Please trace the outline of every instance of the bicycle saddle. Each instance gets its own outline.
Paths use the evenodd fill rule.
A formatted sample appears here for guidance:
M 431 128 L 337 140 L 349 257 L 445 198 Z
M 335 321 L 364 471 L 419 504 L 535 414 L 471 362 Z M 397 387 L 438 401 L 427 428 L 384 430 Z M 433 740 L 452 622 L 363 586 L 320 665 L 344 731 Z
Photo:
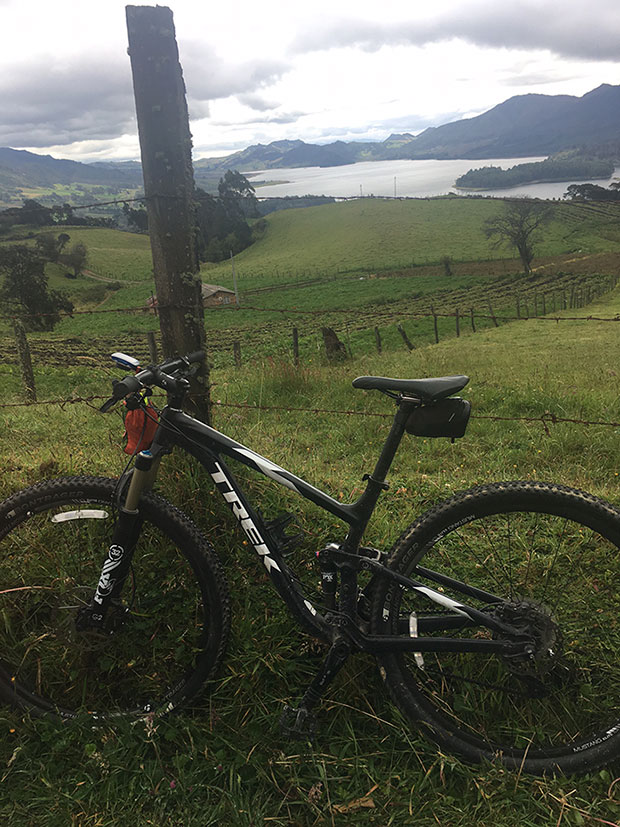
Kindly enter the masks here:
M 362 376 L 355 379 L 352 383 L 354 388 L 363 389 L 376 389 L 382 391 L 389 391 L 398 392 L 415 397 L 424 402 L 434 402 L 452 395 L 463 388 L 469 381 L 469 377 L 462 375 L 420 379 L 399 379 L 386 377 L 368 376 Z

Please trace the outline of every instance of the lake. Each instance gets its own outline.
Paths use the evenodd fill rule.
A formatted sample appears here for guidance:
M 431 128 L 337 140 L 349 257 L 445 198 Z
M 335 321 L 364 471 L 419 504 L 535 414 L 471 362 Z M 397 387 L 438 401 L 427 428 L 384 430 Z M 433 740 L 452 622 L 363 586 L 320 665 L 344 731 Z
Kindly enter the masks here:
M 315 167 L 287 169 L 262 170 L 254 173 L 246 173 L 257 190 L 257 197 L 283 196 L 326 195 L 339 197 L 388 196 L 430 197 L 465 191 L 455 190 L 454 181 L 470 169 L 485 166 L 499 166 L 505 169 L 517 164 L 543 160 L 543 157 L 524 158 L 471 160 L 410 160 L 363 162 L 343 166 L 323 168 Z M 578 181 L 572 180 L 567 182 L 528 184 L 506 189 L 476 191 L 476 194 L 496 196 L 526 196 L 549 199 L 562 198 L 568 185 Z M 596 181 L 600 186 L 607 186 L 618 176 L 616 171 L 611 179 Z M 274 182 L 258 186 L 261 181 Z

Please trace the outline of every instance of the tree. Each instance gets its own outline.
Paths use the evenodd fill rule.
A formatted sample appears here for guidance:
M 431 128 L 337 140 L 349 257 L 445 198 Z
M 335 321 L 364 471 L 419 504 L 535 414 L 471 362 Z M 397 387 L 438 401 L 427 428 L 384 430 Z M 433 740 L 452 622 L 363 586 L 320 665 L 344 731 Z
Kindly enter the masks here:
M 137 232 L 144 233 L 148 232 L 148 215 L 146 209 L 142 205 L 137 208 L 130 207 L 128 203 L 123 203 L 122 211 L 126 218 L 128 225 L 133 226 Z
M 236 171 L 228 170 L 218 184 L 218 197 L 197 188 L 195 192 L 196 222 L 196 247 L 200 261 L 219 261 L 248 247 L 252 242 L 252 232 L 246 217 L 258 215 L 253 187 L 245 176 Z
M 513 246 L 517 250 L 526 274 L 531 273 L 531 265 L 534 255 L 534 244 L 538 239 L 540 229 L 552 218 L 549 208 L 537 201 L 529 199 L 521 199 L 504 203 L 504 209 L 502 213 L 494 218 L 487 221 L 484 229 L 486 237 L 494 240 L 495 246 L 506 245 Z
M 0 273 L 3 277 L 0 287 L 0 300 L 7 306 L 11 314 L 23 317 L 24 326 L 31 330 L 51 330 L 60 319 L 60 312 L 65 311 L 70 313 L 73 309 L 73 305 L 67 297 L 58 291 L 48 289 L 48 281 L 45 272 L 45 260 L 34 250 L 24 245 L 12 245 L 0 248 Z
M 57 262 L 62 251 L 70 239 L 69 234 L 62 233 L 57 236 L 51 232 L 45 232 L 38 235 L 35 240 L 35 244 L 38 251 L 42 257 L 52 262 Z
M 87 261 L 88 253 L 86 246 L 82 242 L 78 242 L 71 247 L 64 257 L 64 260 L 69 266 L 73 268 L 74 274 L 77 278 Z
M 240 211 L 243 216 L 257 217 L 258 213 L 256 204 L 257 200 L 255 194 L 255 190 L 248 179 L 236 170 L 227 170 L 224 176 L 220 180 L 218 187 L 219 196 L 229 208 Z

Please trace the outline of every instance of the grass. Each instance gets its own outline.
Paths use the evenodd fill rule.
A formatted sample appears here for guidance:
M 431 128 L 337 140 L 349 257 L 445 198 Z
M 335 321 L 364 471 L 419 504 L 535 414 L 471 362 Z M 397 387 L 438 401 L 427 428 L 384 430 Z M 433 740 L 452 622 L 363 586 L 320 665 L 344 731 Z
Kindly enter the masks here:
M 228 510 L 209 494 L 202 470 L 174 455 L 162 470 L 161 489 L 204 527 L 223 561 L 234 593 L 233 636 L 222 673 L 193 709 L 150 728 L 87 730 L 69 726 L 60 729 L 0 709 L 0 769 L 3 782 L 0 811 L 8 825 L 113 825 L 129 821 L 137 825 L 381 825 L 559 825 L 616 823 L 620 820 L 619 765 L 579 778 L 535 778 L 494 767 L 472 767 L 444 754 L 406 727 L 382 691 L 370 658 L 355 657 L 328 694 L 320 715 L 321 727 L 314 747 L 283 741 L 276 728 L 281 704 L 297 699 L 319 665 L 314 644 L 295 628 L 266 581 L 263 569 L 231 527 Z M 305 362 L 297 371 L 288 359 L 258 360 L 244 368 L 213 371 L 216 425 L 224 431 L 345 501 L 357 495 L 362 474 L 370 470 L 390 422 L 382 417 L 322 414 L 321 409 L 387 414 L 392 406 L 381 396 L 351 389 L 350 380 L 360 374 L 415 376 L 467 373 L 472 379 L 464 394 L 473 404 L 473 416 L 466 438 L 452 445 L 446 440 L 405 440 L 390 475 L 391 491 L 383 497 L 367 538 L 374 546 L 388 546 L 414 515 L 455 490 L 496 479 L 523 478 L 555 480 L 589 490 L 620 505 L 617 428 L 566 423 L 545 426 L 537 419 L 549 412 L 565 418 L 620 422 L 617 355 L 620 338 L 619 324 L 582 321 L 551 322 L 532 319 L 464 335 L 413 351 L 367 352 L 338 367 Z M 120 449 L 122 426 L 117 414 L 103 417 L 81 403 L 64 407 L 0 408 L 0 494 L 5 495 L 43 477 L 79 473 L 117 474 L 125 461 Z M 269 514 L 295 510 L 306 537 L 302 552 L 309 560 L 324 541 L 342 536 L 336 521 L 267 480 L 249 478 L 251 490 Z M 69 366 L 60 362 L 37 370 L 40 399 L 105 393 L 113 374 L 100 357 Z M 610 317 L 620 312 L 620 289 L 579 312 Z M 17 368 L 0 364 L 0 399 L 16 400 Z M 306 408 L 307 413 L 225 407 L 240 404 Z

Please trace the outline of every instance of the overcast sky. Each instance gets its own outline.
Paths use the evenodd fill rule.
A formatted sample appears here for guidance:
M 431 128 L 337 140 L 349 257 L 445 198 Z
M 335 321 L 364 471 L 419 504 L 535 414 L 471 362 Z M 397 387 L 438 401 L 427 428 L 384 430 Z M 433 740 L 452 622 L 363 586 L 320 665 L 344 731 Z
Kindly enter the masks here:
M 382 140 L 392 132 L 418 132 L 427 127 L 478 114 L 514 95 L 530 93 L 582 95 L 602 83 L 620 84 L 620 0 L 310 0 L 170 0 L 187 88 L 195 157 L 222 155 L 254 143 L 292 137 L 322 143 L 334 140 Z M 127 41 L 125 2 L 113 0 L 0 0 L 0 144 L 77 160 L 139 158 Z

